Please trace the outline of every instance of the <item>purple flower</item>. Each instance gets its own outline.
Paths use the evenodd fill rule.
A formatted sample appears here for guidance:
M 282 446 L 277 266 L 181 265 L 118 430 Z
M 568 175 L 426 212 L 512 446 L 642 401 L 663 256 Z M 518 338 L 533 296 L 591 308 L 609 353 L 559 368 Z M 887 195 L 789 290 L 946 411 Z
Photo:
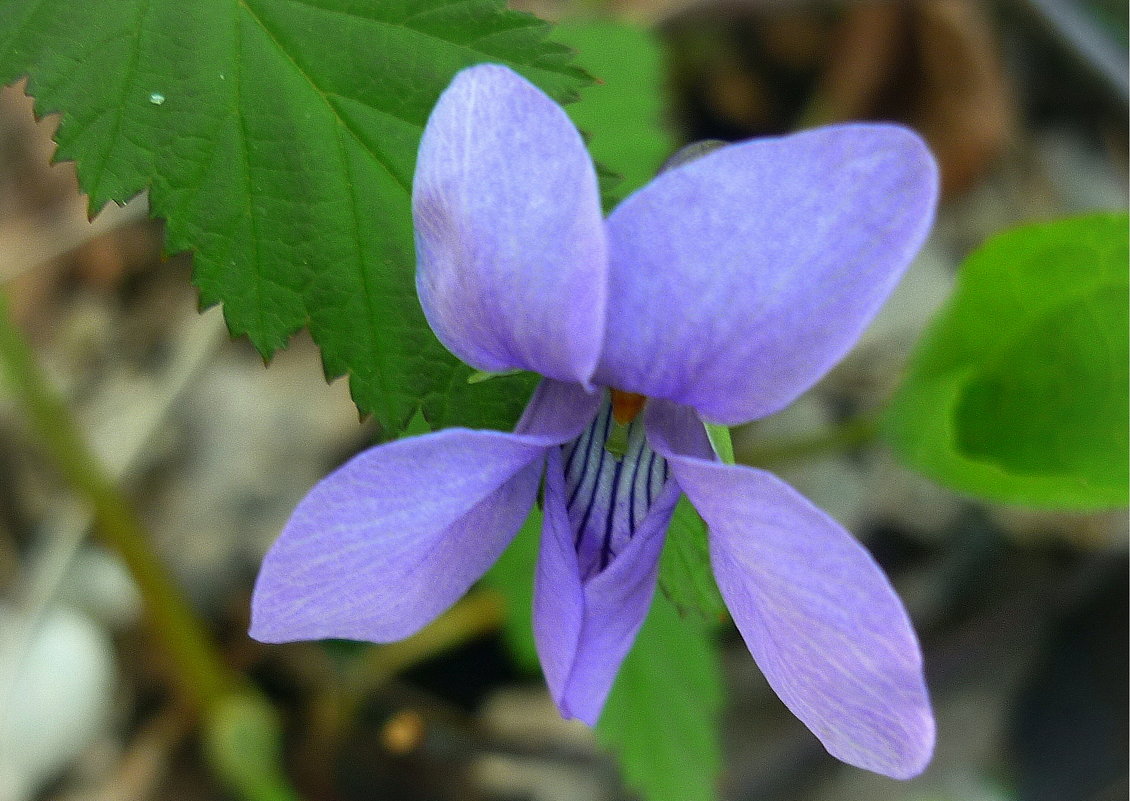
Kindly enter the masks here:
M 889 582 L 863 547 L 823 512 L 770 473 L 717 460 L 702 422 L 734 425 L 775 413 L 805 391 L 847 352 L 889 293 L 927 235 L 936 199 L 936 168 L 923 142 L 903 127 L 855 123 L 727 146 L 662 174 L 602 219 L 595 172 L 579 135 L 557 104 L 507 68 L 487 64 L 461 72 L 440 99 L 423 133 L 413 191 L 420 302 L 437 337 L 465 362 L 483 371 L 532 370 L 545 376 L 514 433 L 453 429 L 370 448 L 324 479 L 302 501 L 263 563 L 253 599 L 252 637 L 269 642 L 334 637 L 387 643 L 411 635 L 456 601 L 499 558 L 544 488 L 544 522 L 534 597 L 534 630 L 547 684 L 562 714 L 593 724 L 650 605 L 665 533 L 679 495 L 685 493 L 708 524 L 712 567 L 732 617 L 771 686 L 836 758 L 901 779 L 921 772 L 933 751 L 934 727 L 916 636 Z

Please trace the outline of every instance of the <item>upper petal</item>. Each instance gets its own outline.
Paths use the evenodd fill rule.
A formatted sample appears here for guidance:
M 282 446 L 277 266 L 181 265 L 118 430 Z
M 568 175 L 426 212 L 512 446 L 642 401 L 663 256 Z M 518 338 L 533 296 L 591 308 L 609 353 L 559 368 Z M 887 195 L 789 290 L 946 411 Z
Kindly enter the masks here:
M 521 525 L 535 499 L 546 446 L 538 439 L 496 432 L 449 429 L 436 433 L 389 443 L 361 453 L 317 484 L 299 505 L 264 560 L 253 595 L 251 636 L 267 642 L 330 638 L 389 642 L 414 633 L 457 600 L 496 560 Z
M 737 424 L 778 411 L 807 389 L 846 353 L 888 295 L 925 238 L 933 216 L 937 192 L 937 167 L 923 142 L 908 129 L 886 124 L 848 124 L 728 146 L 667 172 L 624 201 L 607 220 L 610 266 L 607 334 L 596 380 L 603 384 L 692 406 L 713 423 Z
M 740 465 L 727 465 L 675 452 L 684 418 L 656 403 L 648 425 L 656 446 L 668 459 L 676 480 L 709 526 L 711 561 L 718 585 L 737 626 L 769 683 L 790 709 L 814 732 L 831 754 L 848 763 L 897 778 L 908 778 L 922 771 L 932 755 L 935 731 L 918 642 L 903 606 L 870 554 L 844 529 L 782 481 L 765 472 Z
M 413 209 L 418 263 L 416 288 L 427 319 L 440 340 L 461 359 L 481 370 L 527 369 L 565 381 L 589 383 L 602 344 L 607 288 L 606 245 L 595 173 L 581 137 L 560 107 L 530 83 L 502 65 L 481 65 L 460 72 L 440 98 L 429 119 L 420 145 L 413 189 Z

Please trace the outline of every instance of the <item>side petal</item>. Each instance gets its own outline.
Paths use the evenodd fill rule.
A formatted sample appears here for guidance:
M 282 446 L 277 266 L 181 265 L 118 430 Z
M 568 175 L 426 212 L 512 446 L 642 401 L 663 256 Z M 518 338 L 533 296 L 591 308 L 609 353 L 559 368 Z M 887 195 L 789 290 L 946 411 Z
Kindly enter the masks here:
M 418 263 L 416 288 L 427 319 L 440 340 L 462 360 L 486 372 L 524 368 L 565 381 L 589 384 L 602 345 L 607 289 L 606 245 L 595 173 L 580 136 L 561 108 L 542 92 L 505 66 L 481 65 L 460 72 L 440 98 L 425 128 L 418 156 L 412 198 Z
M 277 541 L 266 555 L 253 593 L 251 637 L 268 642 L 331 638 L 387 642 L 410 636 L 451 605 L 492 565 L 516 533 L 534 501 L 543 463 L 544 445 L 536 439 L 488 431 L 450 430 L 385 444 L 363 452 L 317 484 L 300 503 Z
M 601 405 L 602 392 L 587 392 L 579 384 L 562 382 L 551 379 L 544 379 L 539 383 L 515 429 L 516 433 L 532 441 L 536 441 L 546 445 L 559 445 L 576 437 L 595 417 Z
M 709 526 L 712 564 L 719 587 L 738 628 L 766 678 L 785 704 L 811 729 L 833 756 L 859 767 L 904 780 L 921 772 L 931 757 L 936 731 L 924 679 L 920 648 L 904 608 L 873 558 L 850 534 L 785 483 L 770 474 L 748 467 L 727 465 L 673 452 L 670 447 L 676 437 L 666 435 L 678 417 L 659 409 L 650 421 L 654 440 L 669 461 L 676 480 Z
M 561 450 L 553 449 L 548 456 L 545 486 L 545 511 L 542 542 L 534 589 L 534 630 L 538 651 L 549 689 L 563 716 L 595 726 L 620 667 L 646 617 L 656 585 L 659 557 L 670 518 L 680 491 L 673 481 L 668 483 L 653 504 L 629 543 L 603 571 L 582 583 L 574 538 L 567 512 Z
M 624 201 L 607 220 L 610 258 L 608 323 L 605 348 L 595 379 L 598 383 L 691 406 L 712 422 L 732 425 L 763 417 L 784 407 L 814 383 L 847 352 L 888 295 L 923 242 L 933 217 L 937 191 L 937 167 L 923 142 L 908 129 L 886 124 L 849 124 L 727 146 L 667 172 Z

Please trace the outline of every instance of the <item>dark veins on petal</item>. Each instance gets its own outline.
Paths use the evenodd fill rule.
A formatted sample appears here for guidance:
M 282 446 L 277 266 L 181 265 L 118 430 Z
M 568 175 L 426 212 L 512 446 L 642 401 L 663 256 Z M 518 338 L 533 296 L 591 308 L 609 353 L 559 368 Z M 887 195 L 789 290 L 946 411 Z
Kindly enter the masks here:
M 607 397 L 590 426 L 574 440 L 563 446 L 567 511 L 575 536 L 574 545 L 578 554 L 582 579 L 586 579 L 602 571 L 630 540 L 668 479 L 669 473 L 666 461 L 646 444 L 642 414 L 628 424 L 626 448 L 622 457 L 615 456 L 606 446 L 614 425 L 610 401 Z

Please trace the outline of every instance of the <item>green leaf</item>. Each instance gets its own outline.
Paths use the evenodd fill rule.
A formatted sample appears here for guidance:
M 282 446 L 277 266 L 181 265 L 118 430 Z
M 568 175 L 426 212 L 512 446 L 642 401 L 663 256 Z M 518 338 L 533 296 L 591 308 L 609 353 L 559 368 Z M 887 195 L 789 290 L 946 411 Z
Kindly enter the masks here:
M 683 619 L 663 595 L 656 594 L 648 617 L 622 667 L 596 729 L 598 739 L 616 754 L 626 782 L 650 801 L 711 801 L 717 797 L 715 787 L 722 760 L 718 727 L 723 691 L 717 654 L 707 626 L 698 619 Z
M 956 489 L 995 500 L 1042 507 L 1085 509 L 1125 505 L 1128 497 L 1130 438 L 1128 391 L 1128 216 L 1121 214 L 1098 214 L 1021 228 L 995 237 L 963 264 L 954 297 L 928 331 L 911 362 L 908 375 L 884 421 L 884 435 L 908 464 Z
M 282 728 L 277 710 L 257 694 L 236 692 L 227 694 L 204 715 L 202 731 L 205 753 L 212 768 L 229 786 L 239 791 L 243 798 L 255 801 L 296 801 L 298 796 L 289 785 L 283 771 Z
M 608 20 L 588 20 L 557 24 L 551 38 L 577 50 L 577 63 L 598 79 L 597 84 L 580 89 L 580 101 L 565 108 L 578 128 L 590 135 L 589 148 L 596 161 L 621 177 L 610 190 L 608 180 L 604 181 L 608 205 L 651 180 L 663 162 L 676 147 L 676 141 L 664 124 L 664 54 L 660 42 L 653 32 L 639 26 Z
M 460 426 L 501 430 L 510 430 L 521 414 L 540 379 L 539 375 L 527 372 L 498 376 L 485 382 L 471 383 L 467 380 L 475 371 L 464 364 L 456 364 L 452 369 L 448 382 L 438 386 L 423 397 L 422 411 L 432 429 Z
M 670 602 L 683 613 L 694 611 L 707 620 L 719 620 L 727 611 L 715 581 L 709 558 L 707 528 L 701 517 L 685 497 L 680 498 L 671 522 L 660 561 L 659 584 L 662 591 Z
M 469 391 L 464 384 L 468 371 L 443 349 L 429 330 L 416 300 L 409 192 L 418 140 L 435 99 L 459 69 L 484 60 L 509 64 L 561 101 L 571 99 L 588 76 L 570 65 L 566 47 L 545 41 L 549 26 L 534 17 L 506 10 L 501 0 L 108 0 L 84 4 L 64 0 L 7 0 L 0 11 L 0 82 L 12 82 L 27 72 L 38 115 L 61 111 L 57 158 L 74 160 L 92 210 L 149 188 L 152 213 L 166 219 L 167 249 L 195 251 L 195 282 L 204 306 L 222 302 L 232 334 L 246 334 L 266 358 L 306 325 L 321 348 L 327 377 L 349 374 L 353 400 L 393 434 L 420 405 L 431 423 L 508 427 L 526 398 L 508 395 L 525 384 L 492 383 Z

